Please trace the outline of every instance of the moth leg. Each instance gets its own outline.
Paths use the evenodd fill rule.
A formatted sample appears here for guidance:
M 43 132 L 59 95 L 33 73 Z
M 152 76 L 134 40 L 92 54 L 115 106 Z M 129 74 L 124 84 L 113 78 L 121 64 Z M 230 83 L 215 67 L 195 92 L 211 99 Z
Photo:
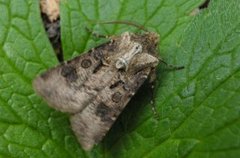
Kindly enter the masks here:
M 158 120 L 160 119 L 159 113 L 157 112 L 156 105 L 154 99 L 151 101 L 151 104 L 152 108 L 151 108 L 155 119 Z
M 97 34 L 99 33 L 94 32 L 88 28 L 86 27 L 85 29 L 92 35 L 96 37 L 97 38 L 102 38 L 109 39 L 111 38 L 107 35 Z
M 156 106 L 154 98 L 155 94 L 154 93 L 155 86 L 153 85 L 155 85 L 157 80 L 153 80 L 150 82 L 151 78 L 150 80 L 149 76 L 156 74 L 156 68 L 146 68 L 146 69 L 141 71 L 134 75 L 134 79 L 133 80 L 138 82 L 136 84 L 132 84 L 132 86 L 131 86 L 127 84 L 124 85 L 124 89 L 128 90 L 131 93 L 129 94 L 134 94 L 137 90 L 137 88 L 135 88 L 140 86 L 137 86 L 143 84 L 144 80 L 148 78 L 147 87 L 148 88 L 150 89 L 151 97 L 151 101 L 150 103 L 153 114 L 155 119 L 158 120 L 160 119 L 158 118 L 160 118 L 156 108 Z M 144 72 L 145 70 L 145 74 Z M 129 83 L 128 81 L 127 83 Z
M 159 118 L 159 113 L 157 112 L 154 96 L 155 96 L 155 92 L 154 90 L 156 83 L 157 85 L 156 74 L 156 67 L 154 67 L 151 71 L 149 75 L 149 83 L 152 90 L 151 89 L 152 95 L 151 93 L 152 97 L 151 103 L 152 107 L 152 110 L 154 115 L 157 120 L 159 120 L 160 116 Z M 165 64 L 169 69 L 170 70 L 180 70 L 184 68 L 184 66 L 177 66 L 169 64 L 162 59 L 159 59 L 159 61 Z
M 157 85 L 156 74 L 156 67 L 152 69 L 149 75 L 148 85 L 149 83 L 151 90 L 151 102 L 150 102 L 152 107 L 151 108 L 155 119 L 158 120 L 160 119 L 159 113 L 157 111 L 155 100 L 156 99 L 154 99 L 156 95 L 155 94 L 155 85 Z

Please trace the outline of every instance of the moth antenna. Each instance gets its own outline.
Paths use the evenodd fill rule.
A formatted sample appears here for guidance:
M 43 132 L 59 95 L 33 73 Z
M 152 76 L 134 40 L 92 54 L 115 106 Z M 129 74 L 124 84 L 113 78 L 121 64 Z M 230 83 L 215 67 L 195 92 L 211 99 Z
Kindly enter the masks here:
M 159 61 L 163 63 L 172 70 L 179 70 L 184 69 L 184 66 L 177 66 L 169 64 L 163 60 L 162 59 L 158 59 L 161 60 Z
M 157 111 L 156 106 L 154 101 L 151 101 L 151 105 L 152 107 L 151 108 L 154 118 L 159 121 L 160 119 L 159 113 Z
M 146 32 L 149 32 L 144 26 L 133 22 L 127 21 L 118 20 L 114 21 L 107 21 L 103 22 L 105 21 L 102 22 L 92 21 L 93 23 L 102 24 L 121 24 L 130 25 L 135 27 Z
M 108 35 L 104 35 L 93 32 L 92 30 L 87 27 L 85 27 L 86 31 L 88 32 L 97 38 L 109 38 L 109 36 Z

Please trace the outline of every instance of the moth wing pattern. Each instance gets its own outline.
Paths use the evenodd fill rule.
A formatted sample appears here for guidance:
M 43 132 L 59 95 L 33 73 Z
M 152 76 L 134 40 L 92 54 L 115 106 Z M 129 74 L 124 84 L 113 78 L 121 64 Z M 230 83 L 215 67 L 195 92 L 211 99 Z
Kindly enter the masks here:
M 49 70 L 42 75 L 38 76 L 33 82 L 33 86 L 36 92 L 46 100 L 51 107 L 61 111 L 70 113 L 70 120 L 72 128 L 84 150 L 89 150 L 103 138 L 121 112 L 152 71 L 157 65 L 159 61 L 154 52 L 158 38 L 158 34 L 147 33 L 143 35 L 131 34 L 125 31 L 121 36 L 117 36 L 114 40 L 93 49 L 92 50 L 56 67 Z
M 46 100 L 50 106 L 60 111 L 65 112 L 74 113 L 77 111 L 81 111 L 91 100 L 94 95 L 96 95 L 96 91 L 89 89 L 83 85 L 84 83 L 89 77 L 97 68 L 101 63 L 101 56 L 103 49 L 105 46 L 104 44 L 93 51 L 91 50 L 87 53 L 82 54 L 79 56 L 71 60 L 61 64 L 56 67 L 50 69 L 46 72 L 36 78 L 33 82 L 33 86 L 36 92 Z
M 150 73 L 150 69 L 143 71 L 136 75 L 130 77 L 126 80 L 119 82 L 119 80 L 115 78 L 111 83 L 112 86 L 116 83 L 121 83 L 116 86 L 117 87 L 111 88 L 111 86 L 106 86 L 89 105 L 80 112 L 75 114 L 71 116 L 70 120 L 72 128 L 82 146 L 86 150 L 90 150 L 96 143 L 100 142 L 117 118 L 129 101 L 134 94 L 147 78 L 148 74 Z

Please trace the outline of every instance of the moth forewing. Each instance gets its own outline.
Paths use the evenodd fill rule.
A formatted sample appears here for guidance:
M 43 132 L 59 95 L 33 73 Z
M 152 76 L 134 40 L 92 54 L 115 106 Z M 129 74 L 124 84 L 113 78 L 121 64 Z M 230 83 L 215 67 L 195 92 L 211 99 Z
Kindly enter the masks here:
M 46 100 L 50 104 L 48 105 L 52 107 L 63 112 L 75 113 L 82 110 L 92 99 L 97 93 L 95 90 L 84 85 L 89 77 L 100 63 L 101 62 L 99 58 L 95 57 L 95 54 L 99 55 L 103 46 L 98 48 L 93 52 L 89 51 L 88 53 L 82 55 L 62 64 L 50 69 L 46 72 L 36 78 L 33 82 L 33 86 L 36 92 Z
M 39 76 L 34 80 L 33 85 L 36 92 L 46 100 L 51 107 L 61 111 L 70 113 L 71 126 L 80 143 L 85 150 L 89 150 L 102 139 L 111 127 L 113 123 L 132 97 L 143 83 L 149 76 L 152 70 L 156 67 L 159 62 L 156 53 L 156 48 L 158 41 L 158 34 L 147 32 L 144 34 L 133 34 L 125 31 L 122 35 L 115 37 L 109 42 L 93 49 L 87 53 L 73 59 L 67 62 L 49 70 L 44 74 Z

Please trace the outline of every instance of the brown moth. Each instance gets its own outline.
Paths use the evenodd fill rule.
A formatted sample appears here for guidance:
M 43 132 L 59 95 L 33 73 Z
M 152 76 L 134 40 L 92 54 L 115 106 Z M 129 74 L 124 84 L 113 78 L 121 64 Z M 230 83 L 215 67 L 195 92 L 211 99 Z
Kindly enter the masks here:
M 36 78 L 33 83 L 33 86 L 36 92 L 46 100 L 50 106 L 60 111 L 69 113 L 71 125 L 74 132 L 83 149 L 88 150 L 92 149 L 93 146 L 102 140 L 113 124 L 118 116 L 132 97 L 147 78 L 151 77 L 160 60 L 157 56 L 157 48 L 159 40 L 159 34 L 152 32 L 147 32 L 140 34 L 136 34 L 128 32 L 124 32 L 119 36 L 114 36 L 110 37 L 110 41 L 95 48 L 69 61 L 50 69 L 46 72 Z

